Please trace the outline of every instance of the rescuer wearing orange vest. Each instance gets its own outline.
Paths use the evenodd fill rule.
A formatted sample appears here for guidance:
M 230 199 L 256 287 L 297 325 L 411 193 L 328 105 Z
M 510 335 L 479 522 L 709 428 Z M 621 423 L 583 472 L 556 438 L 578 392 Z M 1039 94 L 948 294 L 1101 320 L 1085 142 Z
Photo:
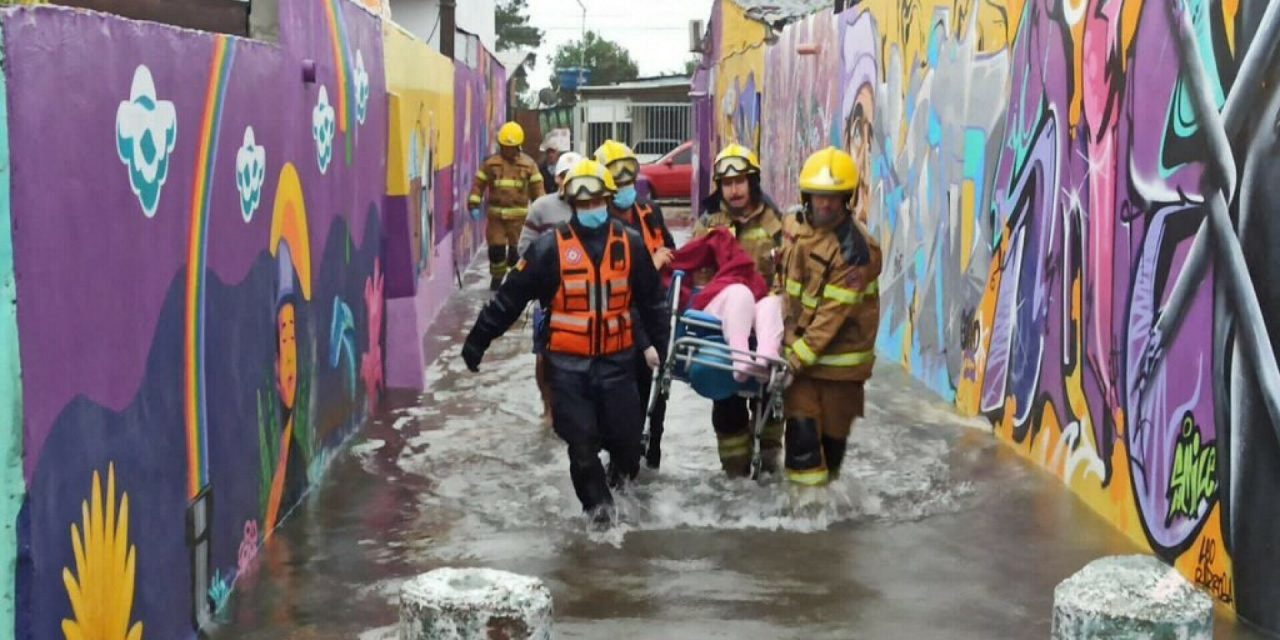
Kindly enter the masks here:
M 610 214 L 640 234 L 648 253 L 652 258 L 654 265 L 660 272 L 672 262 L 675 245 L 674 238 L 666 226 L 661 207 L 649 200 L 637 200 L 636 183 L 639 173 L 639 161 L 628 146 L 618 141 L 606 140 L 594 153 L 596 161 L 609 169 L 618 191 L 609 207 Z M 642 402 L 648 403 L 653 382 L 652 367 L 642 354 L 650 346 L 654 347 L 660 360 L 665 358 L 667 344 L 654 342 L 644 332 L 638 332 L 636 337 L 638 342 L 636 365 L 637 388 Z M 661 454 L 660 443 L 664 428 L 665 399 L 660 398 L 650 417 L 650 437 L 647 450 L 644 454 L 647 466 L 655 470 L 659 467 Z
M 666 302 L 658 274 L 640 236 L 609 216 L 607 205 L 617 190 L 607 169 L 592 160 L 582 160 L 566 175 L 562 189 L 573 210 L 573 218 L 536 239 L 480 314 L 461 351 L 468 369 L 476 371 L 487 347 L 513 324 L 531 300 L 538 299 L 550 313 L 547 359 L 552 396 L 552 428 L 567 443 L 571 478 L 580 502 L 595 526 L 608 526 L 615 516 L 610 488 L 618 488 L 638 474 L 644 409 L 636 387 L 634 331 L 638 322 L 654 342 L 667 343 Z M 601 447 L 610 453 L 610 470 L 606 472 L 598 456 Z M 656 367 L 658 355 L 651 348 L 646 355 Z
M 508 122 L 500 128 L 497 137 L 501 152 L 486 159 L 478 170 L 468 201 L 474 219 L 479 219 L 484 195 L 488 192 L 488 216 L 486 231 L 491 278 L 490 288 L 496 290 L 510 268 L 518 259 L 517 244 L 527 216 L 530 204 L 545 193 L 542 174 L 535 162 L 519 149 L 525 138 L 523 129 L 516 122 Z
M 783 230 L 783 285 L 788 295 L 784 307 L 786 353 L 794 378 L 784 394 L 786 478 L 800 485 L 824 485 L 839 474 L 853 421 L 864 414 L 864 382 L 871 377 L 875 359 L 874 349 L 879 322 L 878 280 L 882 261 L 880 246 L 852 214 L 859 188 L 859 173 L 851 156 L 832 147 L 812 154 L 798 175 L 804 209 L 785 219 Z

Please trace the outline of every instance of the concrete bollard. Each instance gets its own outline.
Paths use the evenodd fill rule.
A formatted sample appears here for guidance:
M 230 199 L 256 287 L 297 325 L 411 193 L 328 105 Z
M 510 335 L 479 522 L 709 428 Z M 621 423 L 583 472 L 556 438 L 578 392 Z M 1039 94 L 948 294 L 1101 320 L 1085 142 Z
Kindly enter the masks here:
M 421 575 L 406 582 L 401 589 L 400 608 L 400 640 L 550 640 L 552 626 L 552 600 L 549 590 L 536 578 L 485 568 L 442 568 Z
M 1151 556 L 1134 555 L 1109 557 L 1096 560 L 1055 588 L 1052 633 L 1053 640 L 1073 640 L 1089 638 L 1180 640 L 1211 640 L 1213 633 L 1213 601 L 1208 595 L 1198 590 L 1170 566 Z

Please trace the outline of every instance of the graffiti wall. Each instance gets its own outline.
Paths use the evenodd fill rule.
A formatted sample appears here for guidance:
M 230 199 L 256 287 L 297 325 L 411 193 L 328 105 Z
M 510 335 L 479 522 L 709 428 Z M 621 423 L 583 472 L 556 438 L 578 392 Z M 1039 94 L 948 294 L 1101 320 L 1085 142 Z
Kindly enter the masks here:
M 383 26 L 389 107 L 389 123 L 384 253 L 386 264 L 388 343 L 396 347 L 387 354 L 386 370 L 388 387 L 423 389 L 425 364 L 423 339 L 443 303 L 456 286 L 454 244 L 450 238 L 453 200 L 452 176 L 455 154 L 454 63 L 391 22 Z
M 709 29 L 708 47 L 703 55 L 702 66 L 705 72 L 700 71 L 693 80 L 694 92 L 708 95 L 694 97 L 697 128 L 694 180 L 695 194 L 707 194 L 712 189 L 708 170 L 717 151 L 730 143 L 737 142 L 759 151 L 761 146 L 761 120 L 765 66 L 765 28 L 761 23 L 748 19 L 742 7 L 732 0 L 718 0 L 714 3 Z
M 4 216 L 12 215 L 12 262 L 17 284 L 17 325 L 21 346 L 24 497 L 18 522 L 17 637 L 153 638 L 191 638 L 224 602 L 234 584 L 255 578 L 257 550 L 323 471 L 331 453 L 363 420 L 382 386 L 384 280 L 380 260 L 388 124 L 380 21 L 347 0 L 280 0 L 280 46 L 53 7 L 4 13 L 5 77 L 13 126 L 7 140 L 13 186 L 1 191 Z M 18 363 L 8 349 L 19 342 L 0 337 L 6 376 Z M 0 387 L 0 411 L 12 418 L 16 401 Z M 0 307 L 0 332 L 11 332 L 10 307 Z M 0 246 L 0 266 L 9 262 L 8 237 Z M 314 81 L 309 81 L 304 60 L 314 61 Z
M 497 151 L 496 132 L 504 122 L 506 113 L 505 71 L 488 52 L 480 51 L 475 68 L 458 63 L 454 83 L 455 130 L 457 139 L 468 141 L 457 148 L 453 174 L 452 238 L 458 271 L 465 270 L 475 252 L 484 241 L 484 220 L 472 220 L 466 203 L 472 185 L 484 159 Z
M 770 171 L 762 175 L 764 190 L 778 202 L 788 202 L 795 199 L 796 186 L 802 161 L 811 153 L 831 145 L 840 145 L 840 84 L 829 80 L 826 74 L 840 65 L 840 51 L 836 18 L 827 11 L 801 21 L 783 32 L 775 46 L 770 47 L 766 56 L 766 76 L 769 80 L 768 89 L 763 96 L 763 113 L 771 116 L 770 125 L 762 128 L 762 152 L 768 156 Z M 803 47 L 813 47 L 812 52 L 800 56 L 796 50 Z
M 987 416 L 999 436 L 1061 478 L 1091 506 L 1241 615 L 1272 630 L 1280 630 L 1280 581 L 1270 569 L 1280 560 L 1280 513 L 1271 497 L 1280 487 L 1280 443 L 1275 426 L 1274 371 L 1280 278 L 1269 248 L 1280 227 L 1262 212 L 1275 206 L 1274 131 L 1257 123 L 1276 121 L 1280 98 L 1270 72 L 1277 25 L 1262 22 L 1265 2 L 1210 0 L 1170 3 L 1133 0 L 1002 0 L 993 2 L 869 0 L 839 15 L 820 14 L 789 27 L 768 55 L 762 124 L 766 180 L 781 204 L 794 203 L 794 169 L 811 149 L 833 143 L 853 153 L 865 180 L 861 210 L 884 248 L 879 349 L 967 413 Z

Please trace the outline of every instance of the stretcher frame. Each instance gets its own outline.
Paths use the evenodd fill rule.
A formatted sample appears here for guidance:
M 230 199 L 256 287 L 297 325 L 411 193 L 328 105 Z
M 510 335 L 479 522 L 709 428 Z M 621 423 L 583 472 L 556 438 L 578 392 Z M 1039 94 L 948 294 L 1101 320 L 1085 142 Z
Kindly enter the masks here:
M 687 335 L 676 338 L 681 325 L 722 332 L 722 325 L 693 318 L 684 318 L 679 311 L 679 297 L 685 273 L 677 270 L 673 275 L 669 295 L 670 322 L 669 331 L 672 341 L 663 361 L 655 371 L 642 432 L 642 451 L 647 450 L 651 435 L 651 424 L 658 402 L 668 400 L 673 380 L 689 381 L 679 371 L 687 372 L 690 366 L 695 364 L 733 373 L 735 362 L 745 362 L 757 367 L 767 367 L 767 380 L 739 391 L 737 395 L 747 398 L 751 417 L 752 457 L 750 465 L 750 478 L 759 479 L 762 463 L 761 439 L 764 427 L 770 420 L 783 421 L 783 395 L 786 380 L 790 374 L 790 365 L 786 360 L 732 347 L 725 342 L 717 342 Z

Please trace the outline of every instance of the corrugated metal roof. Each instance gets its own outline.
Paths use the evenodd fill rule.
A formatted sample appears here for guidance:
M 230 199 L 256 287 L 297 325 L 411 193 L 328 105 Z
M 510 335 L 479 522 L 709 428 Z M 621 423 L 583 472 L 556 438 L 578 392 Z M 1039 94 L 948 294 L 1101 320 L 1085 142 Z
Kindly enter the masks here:
M 748 17 L 778 27 L 826 9 L 833 9 L 834 3 L 830 0 L 732 0 L 745 11 Z

